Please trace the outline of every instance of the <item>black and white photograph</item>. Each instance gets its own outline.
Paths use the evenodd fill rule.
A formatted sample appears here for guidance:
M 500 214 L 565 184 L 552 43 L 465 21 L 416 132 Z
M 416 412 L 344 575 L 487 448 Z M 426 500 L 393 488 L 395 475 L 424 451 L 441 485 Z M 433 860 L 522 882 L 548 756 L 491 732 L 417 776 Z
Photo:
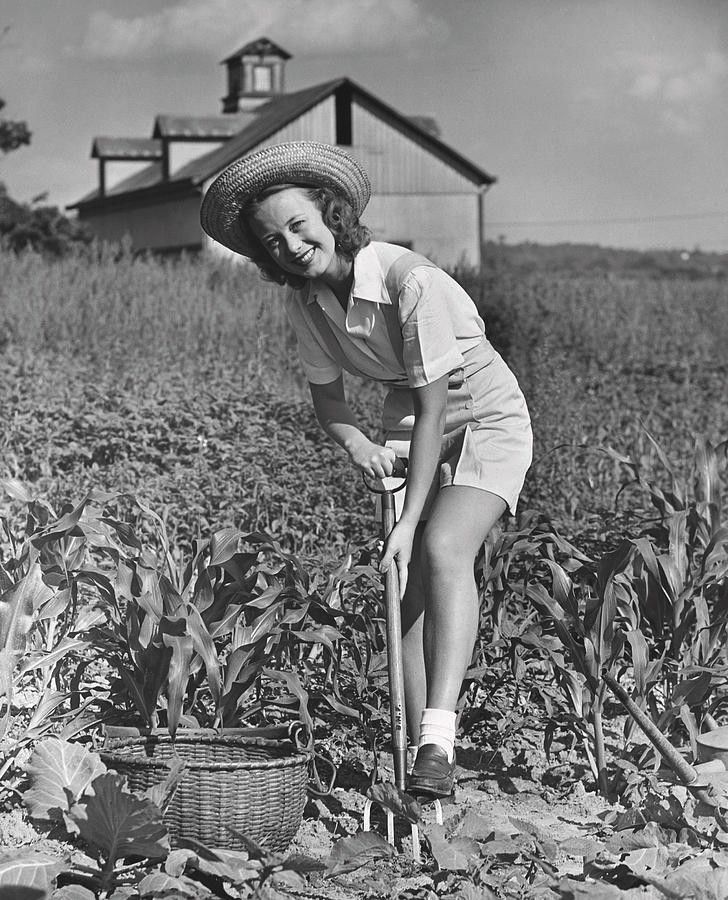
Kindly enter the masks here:
M 0 900 L 551 900 L 718 900 L 728 896 L 728 1 L 702 0 L 1 0 L 0 30 Z

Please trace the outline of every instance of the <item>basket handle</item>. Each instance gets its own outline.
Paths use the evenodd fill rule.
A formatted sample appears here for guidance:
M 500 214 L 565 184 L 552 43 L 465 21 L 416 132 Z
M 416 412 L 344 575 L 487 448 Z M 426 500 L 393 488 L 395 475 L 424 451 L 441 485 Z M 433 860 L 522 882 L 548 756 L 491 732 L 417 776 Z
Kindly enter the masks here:
M 308 785 L 308 791 L 315 796 L 324 797 L 330 795 L 334 787 L 338 773 L 338 769 L 334 763 L 319 753 L 314 751 L 312 756 L 310 768 L 310 777 Z M 329 770 L 329 775 L 326 780 L 322 779 L 319 768 L 320 765 Z
M 297 748 L 310 754 L 309 781 L 307 788 L 310 794 L 322 797 L 330 795 L 334 787 L 338 773 L 336 765 L 314 749 L 313 736 L 302 722 L 292 722 L 288 728 L 288 736 Z M 327 777 L 322 778 L 320 768 L 329 773 Z

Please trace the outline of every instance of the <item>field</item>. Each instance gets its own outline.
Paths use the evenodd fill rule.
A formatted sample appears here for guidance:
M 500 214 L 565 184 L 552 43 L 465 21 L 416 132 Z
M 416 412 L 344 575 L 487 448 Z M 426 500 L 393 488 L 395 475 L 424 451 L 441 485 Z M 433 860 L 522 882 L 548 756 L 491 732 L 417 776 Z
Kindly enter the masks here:
M 489 336 L 519 377 L 534 423 L 535 459 L 518 512 L 478 565 L 484 599 L 483 628 L 462 717 L 462 786 L 445 831 L 429 828 L 427 864 L 418 868 L 401 856 L 375 862 L 359 859 L 330 878 L 297 870 L 287 886 L 269 882 L 264 893 L 219 893 L 230 896 L 417 897 L 538 897 L 715 896 L 725 864 L 721 832 L 703 809 L 682 820 L 673 806 L 686 795 L 655 780 L 658 758 L 637 728 L 626 728 L 622 707 L 596 686 L 602 667 L 624 677 L 640 703 L 687 757 L 706 711 L 722 722 L 726 657 L 721 646 L 728 604 L 725 515 L 721 516 L 720 485 L 725 476 L 728 292 L 726 281 L 514 273 L 454 272 L 479 305 Z M 190 259 L 150 261 L 120 249 L 48 262 L 34 255 L 0 254 L 0 476 L 11 488 L 0 500 L 7 529 L 0 543 L 0 585 L 9 608 L 22 535 L 32 544 L 28 503 L 43 502 L 55 517 L 73 508 L 92 490 L 112 493 L 113 516 L 152 542 L 147 508 L 160 518 L 172 565 L 181 569 L 196 547 L 223 529 L 271 535 L 281 559 L 294 557 L 309 597 L 335 576 L 343 597 L 377 605 L 370 563 L 377 528 L 369 495 L 340 450 L 327 444 L 313 416 L 278 292 L 247 269 Z M 357 832 L 374 745 L 386 770 L 386 703 L 382 678 L 347 671 L 335 703 L 312 711 L 317 740 L 342 771 L 333 797 L 309 802 L 294 850 L 322 860 L 340 838 Z M 17 724 L 3 738 L 14 787 L 5 798 L 4 844 L 59 850 L 58 834 L 34 830 L 16 805 L 33 740 L 18 743 L 23 707 L 11 708 Z M 348 382 L 350 399 L 366 428 L 377 434 L 378 386 Z M 339 610 L 335 626 L 352 646 L 364 638 Z M 307 662 L 304 688 L 329 690 Z M 31 689 L 28 672 L 15 680 L 18 691 Z M 699 865 L 700 879 L 682 867 L 686 861 Z M 89 729 L 86 744 L 95 745 L 99 732 Z

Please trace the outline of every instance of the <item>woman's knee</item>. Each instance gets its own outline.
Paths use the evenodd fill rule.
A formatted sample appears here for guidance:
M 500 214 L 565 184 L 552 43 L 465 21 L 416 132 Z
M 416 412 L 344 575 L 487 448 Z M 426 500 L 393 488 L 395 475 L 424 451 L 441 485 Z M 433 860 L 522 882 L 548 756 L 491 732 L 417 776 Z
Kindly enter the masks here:
M 459 570 L 467 567 L 472 569 L 475 556 L 470 549 L 470 541 L 466 541 L 453 529 L 440 529 L 434 528 L 425 530 L 422 541 L 422 561 L 428 571 Z

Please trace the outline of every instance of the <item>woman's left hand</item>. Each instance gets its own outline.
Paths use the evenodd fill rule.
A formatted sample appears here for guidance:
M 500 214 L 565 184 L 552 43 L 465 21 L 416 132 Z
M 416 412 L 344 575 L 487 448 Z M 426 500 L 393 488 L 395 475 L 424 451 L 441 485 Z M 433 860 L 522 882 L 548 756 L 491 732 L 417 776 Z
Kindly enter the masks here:
M 393 528 L 386 542 L 385 551 L 380 561 L 379 571 L 383 573 L 387 571 L 394 561 L 397 567 L 401 597 L 406 591 L 408 572 L 408 567 L 412 553 L 415 531 L 415 527 L 410 526 L 405 520 L 400 520 Z

